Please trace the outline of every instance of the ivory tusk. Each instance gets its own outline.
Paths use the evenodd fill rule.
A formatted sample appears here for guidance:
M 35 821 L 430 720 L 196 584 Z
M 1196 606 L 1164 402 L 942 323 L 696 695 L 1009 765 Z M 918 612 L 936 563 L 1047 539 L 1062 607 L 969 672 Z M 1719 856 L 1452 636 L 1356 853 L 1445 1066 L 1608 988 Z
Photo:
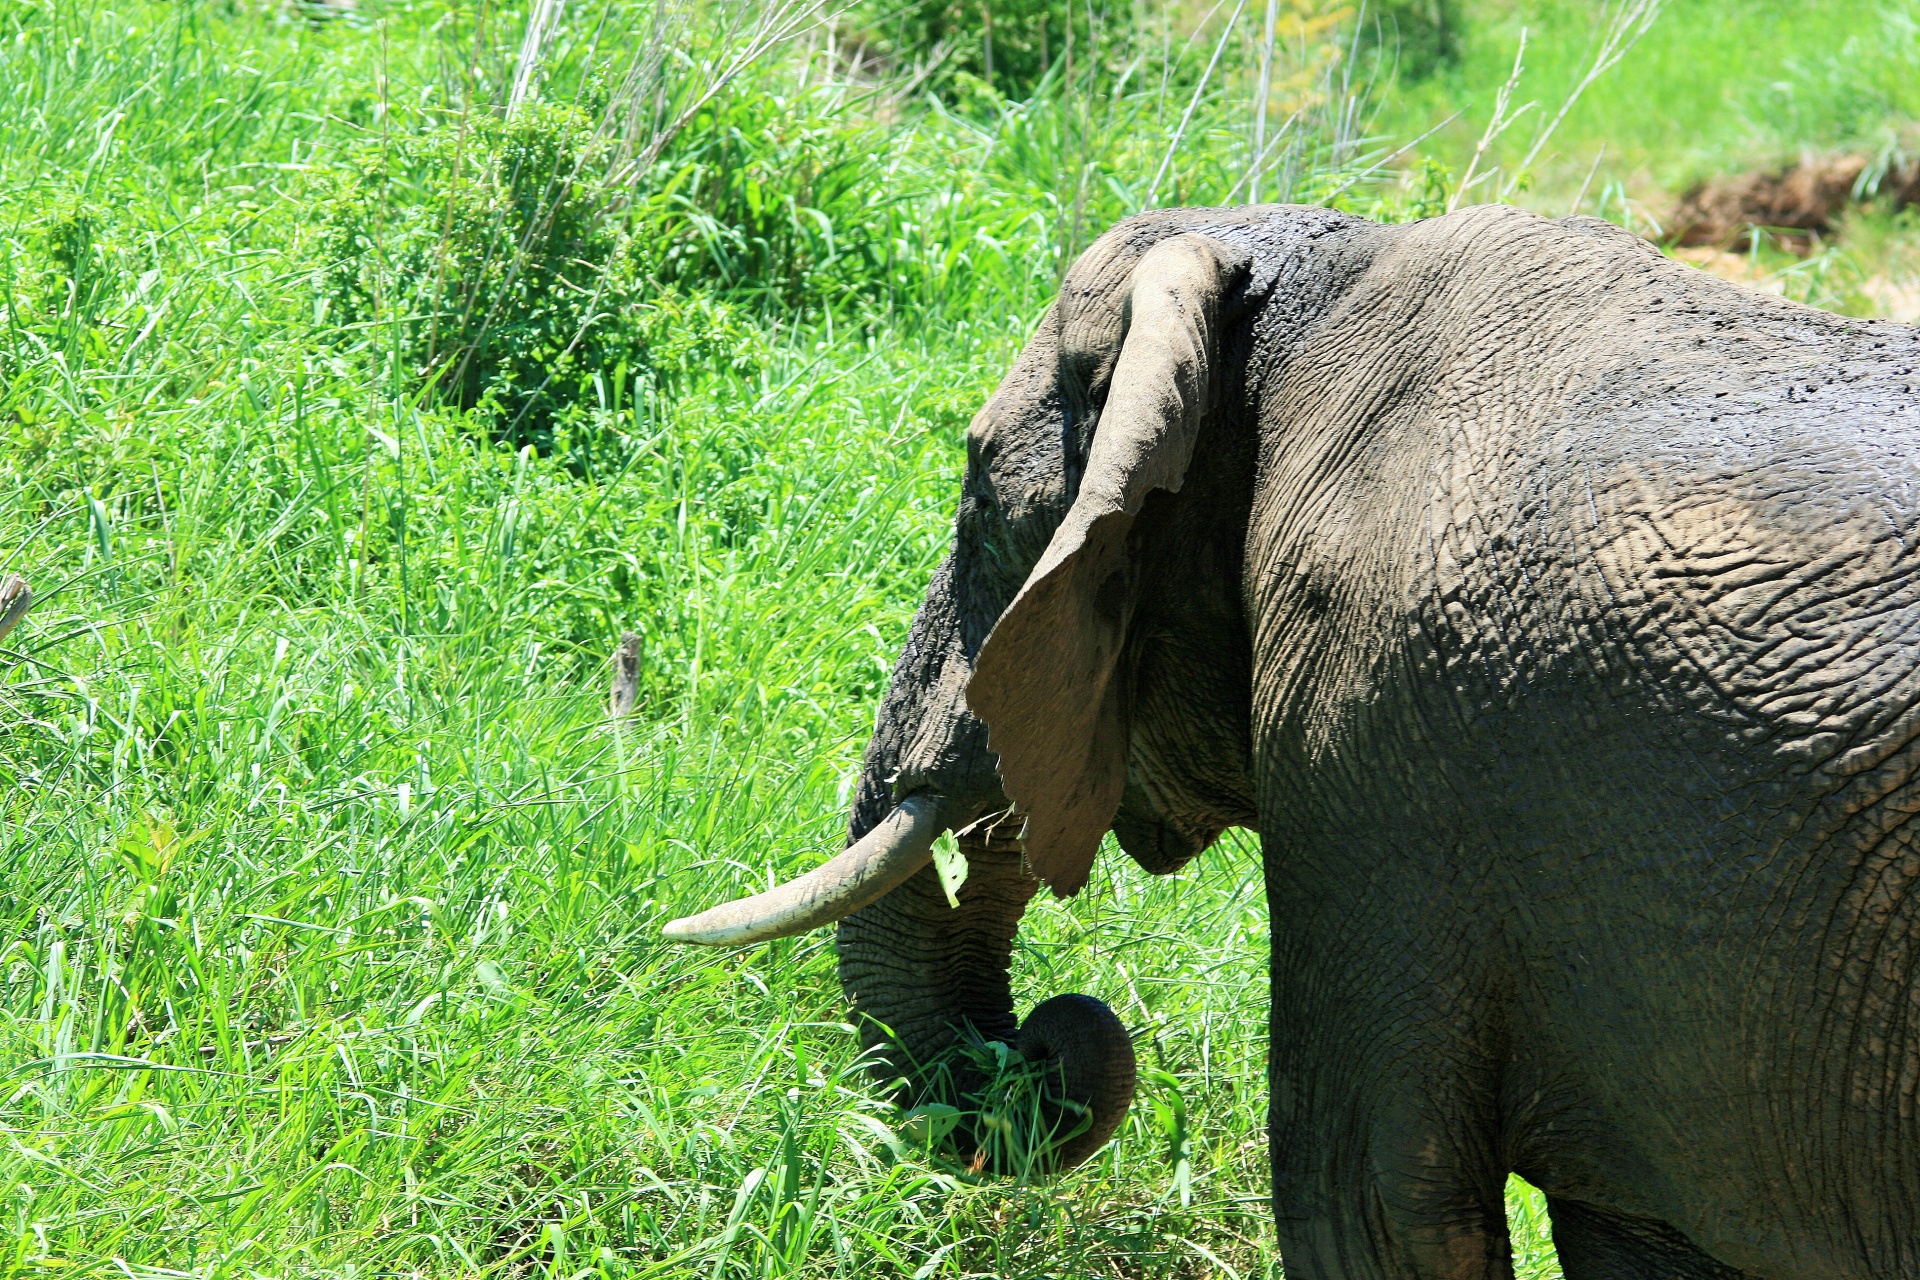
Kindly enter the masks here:
M 907 797 L 873 829 L 830 861 L 802 876 L 763 893 L 717 906 L 702 913 L 670 922 L 662 930 L 668 940 L 712 946 L 742 945 L 795 935 L 839 920 L 879 899 L 930 862 L 932 845 L 944 827 L 936 797 L 920 791 Z

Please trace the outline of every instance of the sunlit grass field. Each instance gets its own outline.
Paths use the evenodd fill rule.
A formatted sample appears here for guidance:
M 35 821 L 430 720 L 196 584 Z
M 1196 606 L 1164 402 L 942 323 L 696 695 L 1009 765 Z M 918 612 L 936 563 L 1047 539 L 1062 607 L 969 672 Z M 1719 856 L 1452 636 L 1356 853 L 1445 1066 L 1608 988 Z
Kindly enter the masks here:
M 852 137 L 850 195 L 821 235 L 884 240 L 891 258 L 844 267 L 814 240 L 800 287 L 736 244 L 683 287 L 622 299 L 652 316 L 651 347 L 574 388 L 589 403 L 541 447 L 500 438 L 506 415 L 446 407 L 422 389 L 394 306 L 350 323 L 326 310 L 349 174 L 410 136 L 446 135 L 511 80 L 525 16 L 400 9 L 347 15 L 50 1 L 0 10 L 0 276 L 8 321 L 0 346 L 0 569 L 28 574 L 41 598 L 0 659 L 0 1100 L 0 1266 L 9 1274 L 1041 1275 L 1274 1273 L 1263 1176 L 1263 907 L 1252 843 L 1233 839 L 1177 880 L 1152 883 L 1114 859 L 1088 894 L 1039 908 L 1022 938 L 1021 982 L 1100 994 L 1139 1027 L 1146 1086 L 1121 1140 L 1073 1176 L 1041 1185 L 982 1180 L 912 1140 L 855 1059 L 826 933 L 726 955 L 662 945 L 663 920 L 808 866 L 841 841 L 848 780 L 894 650 L 945 537 L 966 425 L 1056 285 L 1060 138 L 1103 147 L 1163 102 L 1050 106 L 991 120 L 928 119 L 920 135 L 876 132 L 873 94 L 837 81 L 818 47 L 782 52 L 736 99 L 773 118 L 700 117 L 672 163 L 748 170 L 777 181 L 780 155 Z M 608 718 L 609 659 L 623 630 L 641 635 L 640 695 L 632 716 Z M 714 204 L 685 199 L 646 227 L 694 253 L 716 242 Z M 394 224 L 438 193 L 428 176 L 357 205 Z M 411 287 L 374 228 L 375 288 Z
M 104 0 L 0 0 L 0 571 L 27 575 L 39 600 L 0 647 L 0 1265 L 4 1275 L 1275 1276 L 1264 1140 L 1266 919 L 1255 841 L 1237 832 L 1177 876 L 1156 880 L 1109 856 L 1077 899 L 1036 903 L 1018 942 L 1016 992 L 1097 994 L 1139 1034 L 1141 1095 L 1112 1145 L 1058 1180 L 982 1179 L 923 1144 L 858 1064 L 825 933 L 724 954 L 662 945 L 663 921 L 807 868 L 841 844 L 850 778 L 894 651 L 947 535 L 967 422 L 1026 338 L 1073 251 L 1149 197 L 1220 202 L 1246 189 L 1252 64 L 1234 41 L 1150 26 L 1021 103 L 897 96 L 809 25 L 780 29 L 744 71 L 727 60 L 760 29 L 698 11 L 579 9 L 543 29 L 547 54 L 529 64 L 529 11 L 426 3 L 346 10 Z M 1397 217 L 1413 211 L 1371 168 L 1389 148 L 1357 123 L 1390 86 L 1319 79 L 1338 28 L 1305 23 L 1284 79 L 1304 122 L 1267 188 Z M 1522 1276 L 1556 1276 L 1538 1195 L 1516 1183 L 1509 1199 Z M 610 659 L 626 631 L 640 637 L 634 711 L 609 716 Z
M 1700 178 L 1795 158 L 1802 150 L 1916 148 L 1911 122 L 1920 114 L 1920 5 L 1912 0 L 1665 0 L 1660 16 L 1616 70 L 1588 87 L 1536 164 L 1533 186 L 1562 210 L 1600 158 L 1586 208 L 1593 213 L 1610 182 L 1637 198 L 1680 189 Z M 1410 136 L 1461 112 L 1437 137 L 1432 150 L 1462 168 L 1484 128 L 1494 95 L 1512 71 L 1523 31 L 1527 37 L 1517 101 L 1538 101 L 1537 111 L 1494 142 L 1494 154 L 1511 162 L 1524 152 L 1541 118 L 1552 115 L 1580 79 L 1597 41 L 1604 6 L 1580 0 L 1481 0 L 1450 6 L 1461 20 L 1457 62 L 1414 83 L 1403 83 L 1383 106 L 1382 128 Z

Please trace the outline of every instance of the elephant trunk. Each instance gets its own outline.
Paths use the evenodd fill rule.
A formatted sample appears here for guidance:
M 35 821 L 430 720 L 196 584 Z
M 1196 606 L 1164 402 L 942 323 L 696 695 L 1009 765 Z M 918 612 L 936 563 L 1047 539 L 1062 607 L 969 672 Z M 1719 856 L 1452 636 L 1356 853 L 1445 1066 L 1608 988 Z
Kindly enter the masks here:
M 980 816 L 1007 810 L 981 723 L 966 707 L 965 690 L 973 669 L 948 562 L 937 572 L 882 703 L 852 809 L 849 846 L 834 859 L 792 882 L 666 925 L 669 939 L 708 945 L 738 945 L 787 936 L 839 921 L 840 974 L 869 1047 L 881 1047 L 882 1071 L 915 1079 L 918 1094 L 977 1093 L 983 1081 L 945 1058 L 964 1027 L 1056 1068 L 1041 1117 L 1055 1134 L 1072 1133 L 1043 1157 L 1044 1165 L 1069 1168 L 1100 1148 L 1123 1118 L 1134 1088 L 1134 1057 L 1126 1031 L 1106 1006 L 1088 996 L 1060 996 L 1036 1006 L 1023 1027 L 1015 1018 L 1009 970 L 1016 928 L 1040 884 L 1024 866 L 1019 821 Z M 951 905 L 932 862 L 932 843 L 947 829 L 957 830 L 969 873 Z M 938 1059 L 950 1076 L 944 1089 L 923 1073 Z
M 1017 1030 L 1010 979 L 1011 950 L 1019 922 L 1039 885 L 1022 867 L 1017 844 L 1003 839 L 969 836 L 961 842 L 969 874 L 957 893 L 958 908 L 949 903 L 934 867 L 926 867 L 879 901 L 841 920 L 838 933 L 839 974 L 870 1047 L 891 1041 L 898 1051 L 887 1054 L 893 1067 L 906 1072 L 930 1062 L 952 1044 L 958 1025 L 969 1022 L 985 1039 L 1012 1042 Z
M 1123 1026 L 1103 1002 L 1083 995 L 1057 996 L 1036 1006 L 1022 1026 L 1015 1019 L 1010 976 L 1013 941 L 1022 915 L 1039 886 L 1023 865 L 1014 822 L 967 833 L 959 839 L 969 873 L 950 904 L 933 867 L 927 867 L 874 904 L 843 919 L 839 928 L 839 973 L 870 1048 L 879 1048 L 884 1070 L 914 1078 L 953 1045 L 962 1025 L 970 1025 L 984 1040 L 1010 1043 L 1025 1059 L 1054 1065 L 1042 1122 L 1056 1134 L 1071 1134 L 1043 1156 L 1046 1166 L 1069 1169 L 1097 1151 L 1123 1119 L 1135 1088 L 1135 1064 L 1131 1042 Z M 951 1089 L 961 1094 L 976 1092 L 984 1082 L 964 1064 L 950 1073 Z

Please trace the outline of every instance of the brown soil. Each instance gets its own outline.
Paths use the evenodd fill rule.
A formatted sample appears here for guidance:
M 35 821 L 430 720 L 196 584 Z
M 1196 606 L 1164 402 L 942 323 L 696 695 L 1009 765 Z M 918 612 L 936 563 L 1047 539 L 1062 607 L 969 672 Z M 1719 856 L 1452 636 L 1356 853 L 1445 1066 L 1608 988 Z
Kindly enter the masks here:
M 1756 227 L 1784 233 L 1781 238 L 1791 247 L 1810 249 L 1813 239 L 1832 230 L 1841 213 L 1855 201 L 1855 187 L 1870 163 L 1867 157 L 1855 155 L 1807 156 L 1788 167 L 1708 180 L 1684 194 L 1668 221 L 1668 240 L 1682 246 L 1708 246 L 1738 250 L 1749 247 Z M 1920 203 L 1920 161 L 1885 174 L 1874 192 L 1897 208 Z

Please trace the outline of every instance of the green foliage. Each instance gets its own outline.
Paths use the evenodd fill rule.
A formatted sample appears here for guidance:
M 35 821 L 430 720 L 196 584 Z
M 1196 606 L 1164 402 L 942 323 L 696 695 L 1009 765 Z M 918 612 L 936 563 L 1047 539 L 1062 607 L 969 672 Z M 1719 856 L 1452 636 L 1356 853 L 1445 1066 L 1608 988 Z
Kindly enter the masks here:
M 926 191 L 929 174 L 906 164 L 913 134 L 885 128 L 876 117 L 880 95 L 828 84 L 809 87 L 761 81 L 745 87 L 694 121 L 680 144 L 667 152 L 651 177 L 652 196 L 636 212 L 650 241 L 665 245 L 656 267 L 662 277 L 685 286 L 712 288 L 754 306 L 762 315 L 778 311 L 816 312 L 825 306 L 859 310 L 922 297 L 924 264 L 900 238 Z
M 760 355 L 759 331 L 740 320 L 728 304 L 701 292 L 688 297 L 672 287 L 678 244 L 636 230 L 608 188 L 616 149 L 581 106 L 532 106 L 502 124 L 492 115 L 446 122 L 397 142 L 363 142 L 344 164 L 323 225 L 321 294 L 341 340 L 360 349 L 392 348 L 413 386 L 430 388 L 442 402 L 490 423 L 496 440 L 551 451 L 559 434 L 580 435 L 599 409 L 719 372 L 752 373 Z
M 981 86 L 989 120 L 933 113 L 902 122 L 885 91 L 820 78 L 808 63 L 757 69 L 695 112 L 649 163 L 634 156 L 631 113 L 587 75 L 579 102 L 524 106 L 506 120 L 487 112 L 422 109 L 404 127 L 365 132 L 321 173 L 314 282 L 330 340 L 373 377 L 420 401 L 462 411 L 511 448 L 610 447 L 606 416 L 652 396 L 683 396 L 723 374 L 751 377 L 767 358 L 760 324 L 811 323 L 826 315 L 866 326 L 935 313 L 960 316 L 1014 288 L 1026 309 L 1038 301 L 1028 261 L 1046 258 L 1040 289 L 1099 228 L 1136 209 L 1146 192 L 1128 188 L 1155 167 L 1168 119 L 1165 84 L 1112 100 L 1097 116 L 1074 91 L 1110 83 L 1096 64 L 1072 84 L 1055 78 L 1032 103 L 1009 104 Z M 1173 167 L 1162 187 L 1175 200 L 1232 186 L 1217 157 L 1200 151 L 1201 173 Z M 978 166 L 941 162 L 954 154 L 978 156 Z
M 873 15 L 867 39 L 877 53 L 931 69 L 937 82 L 968 76 L 1008 97 L 1026 97 L 1051 70 L 1063 70 L 1069 57 L 1096 61 L 1127 41 L 1137 11 L 1126 6 L 1081 4 L 1072 0 L 919 0 L 904 6 L 888 6 Z
M 466 412 L 516 448 L 531 443 L 542 453 L 595 432 L 603 410 L 655 395 L 680 395 L 719 376 L 753 376 L 768 357 L 761 323 L 771 316 L 810 321 L 831 310 L 868 323 L 904 308 L 941 305 L 955 286 L 991 261 L 966 255 L 978 231 L 927 219 L 968 175 L 943 175 L 943 194 L 914 153 L 928 141 L 874 122 L 872 93 L 777 83 L 769 75 L 709 104 L 643 174 L 618 142 L 604 103 L 525 107 L 505 123 L 489 115 L 428 114 L 417 132 L 361 140 L 330 177 L 318 245 L 322 311 L 340 348 L 361 353 L 371 367 L 397 364 L 411 393 Z M 1002 242 L 978 233 L 979 246 L 1003 257 Z
M 1606 147 L 1590 191 L 1596 197 L 1612 182 L 1629 188 L 1634 199 L 1656 205 L 1701 177 L 1792 160 L 1804 149 L 1880 150 L 1897 142 L 1920 115 L 1920 5 L 1913 0 L 1740 0 L 1668 0 L 1660 18 L 1624 63 L 1585 91 L 1537 165 L 1537 185 L 1544 207 L 1561 214 Z M 1413 137 L 1460 112 L 1427 147 L 1462 172 L 1486 121 L 1494 94 L 1511 70 L 1521 30 L 1527 31 L 1525 70 L 1514 105 L 1534 99 L 1545 114 L 1556 110 L 1578 81 L 1605 10 L 1583 0 L 1459 5 L 1457 64 L 1416 83 L 1408 79 L 1388 103 L 1381 123 L 1397 136 Z M 1523 124 L 1494 143 L 1492 161 L 1511 164 L 1526 147 L 1529 128 Z
M 1901 141 L 1900 133 L 1920 117 L 1920 3 L 1891 3 L 1858 15 L 1858 26 L 1846 21 L 1855 15 L 1842 15 L 1841 39 L 1790 49 L 1780 62 L 1781 76 L 1740 87 L 1739 104 L 1751 119 L 1763 125 L 1776 152 L 1786 152 L 1809 144 L 1880 152 Z
M 1514 1258 L 1515 1280 L 1558 1280 L 1561 1273 L 1553 1246 L 1545 1195 L 1516 1175 L 1509 1175 L 1506 1188 L 1507 1215 Z
M 1362 37 L 1387 42 L 1396 56 L 1399 74 L 1406 81 L 1424 80 L 1456 64 L 1460 58 L 1463 14 L 1459 0 L 1385 0 L 1368 6 L 1371 24 L 1363 28 Z

